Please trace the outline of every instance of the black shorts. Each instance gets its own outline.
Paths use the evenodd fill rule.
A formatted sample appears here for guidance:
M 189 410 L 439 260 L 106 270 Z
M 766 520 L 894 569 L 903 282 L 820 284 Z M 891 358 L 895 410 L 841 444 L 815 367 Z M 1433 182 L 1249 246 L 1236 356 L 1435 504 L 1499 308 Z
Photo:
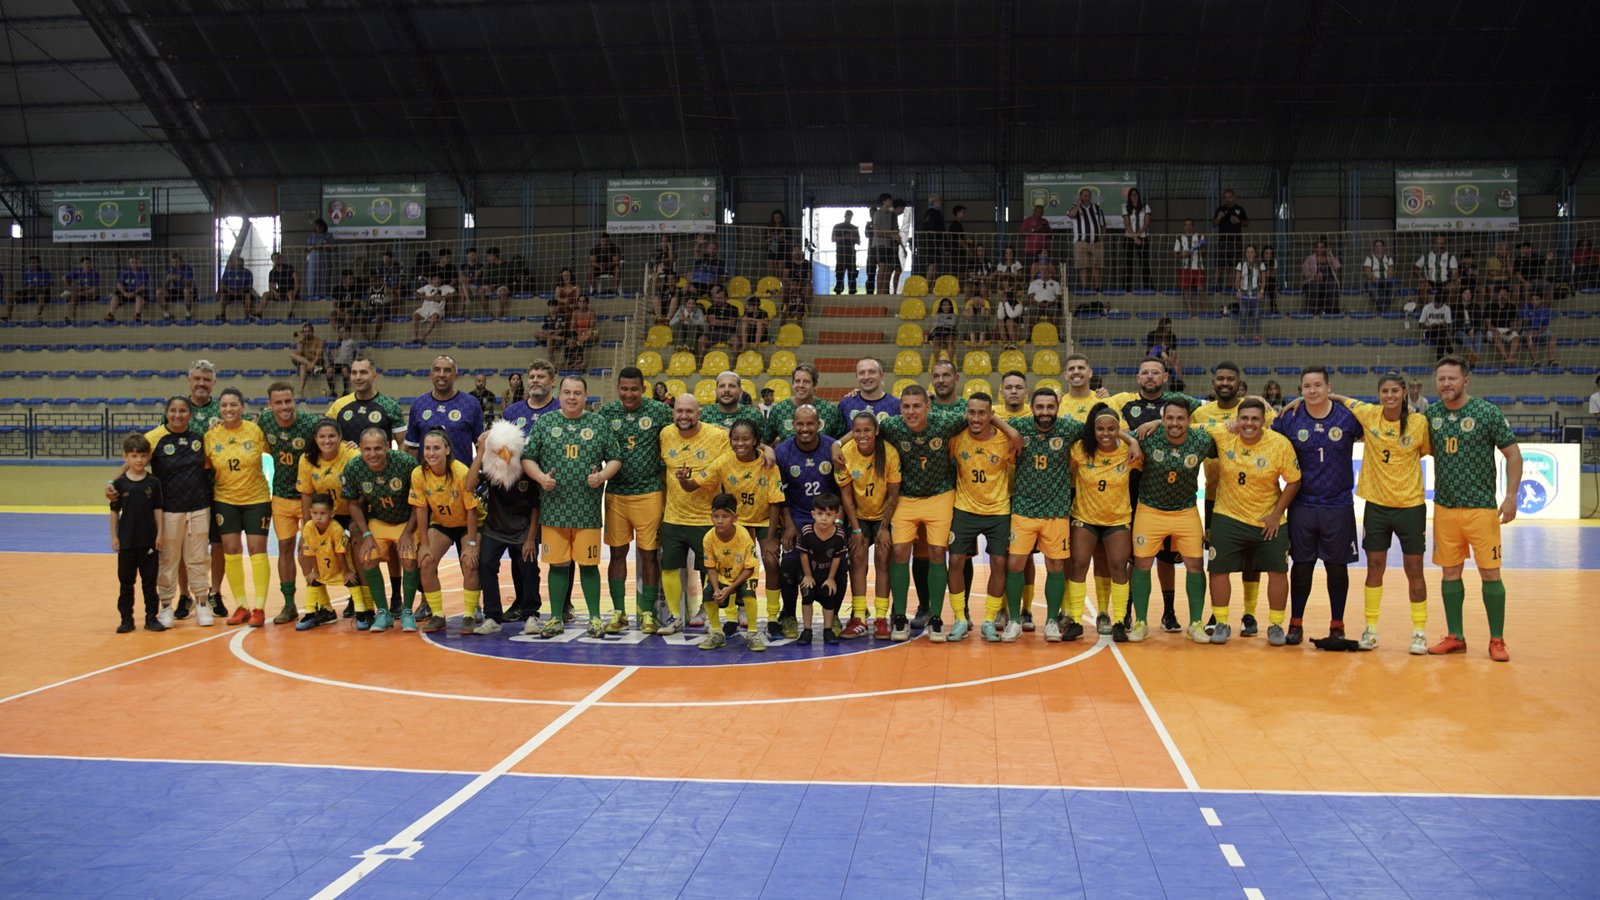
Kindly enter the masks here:
M 1353 505 L 1331 508 L 1290 505 L 1287 527 L 1290 538 L 1290 558 L 1297 563 L 1321 561 L 1332 564 L 1348 564 L 1358 561 L 1357 541 L 1358 537 Z
M 462 541 L 468 532 L 466 526 L 448 526 L 437 524 L 430 524 L 429 529 L 445 535 L 459 550 Z

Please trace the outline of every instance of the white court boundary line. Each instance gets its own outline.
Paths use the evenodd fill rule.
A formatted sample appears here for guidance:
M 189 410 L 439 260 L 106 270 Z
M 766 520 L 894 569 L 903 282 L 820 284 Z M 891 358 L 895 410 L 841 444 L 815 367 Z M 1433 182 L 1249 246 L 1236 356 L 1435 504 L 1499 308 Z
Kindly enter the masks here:
M 1192 771 L 1119 648 L 1111 643 L 1111 654 L 1126 677 L 1130 687 L 1154 728 L 1160 741 L 1170 757 L 1185 785 L 1191 791 L 1199 791 L 1199 785 Z
M 0 699 L 0 705 L 55 688 L 63 686 L 172 653 L 228 636 L 232 632 L 226 629 L 206 637 L 109 666 L 5 697 Z
M 497 763 L 393 836 L 384 844 L 372 847 L 359 856 L 360 861 L 313 896 L 313 900 L 335 900 L 390 859 L 409 859 L 424 846 L 420 839 L 422 835 L 481 792 L 515 765 L 531 754 L 605 695 L 637 671 L 637 667 L 627 667 L 617 673 L 551 722 Z

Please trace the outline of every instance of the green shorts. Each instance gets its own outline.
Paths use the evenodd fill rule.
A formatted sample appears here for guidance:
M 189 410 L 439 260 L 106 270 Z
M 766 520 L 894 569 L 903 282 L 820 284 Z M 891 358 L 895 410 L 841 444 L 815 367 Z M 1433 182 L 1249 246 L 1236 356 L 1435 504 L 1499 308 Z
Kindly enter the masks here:
M 703 553 L 704 537 L 710 529 L 710 525 L 687 525 L 663 523 L 660 530 L 661 542 L 661 554 L 660 561 L 663 569 L 674 570 L 683 568 L 691 551 L 697 556 L 697 571 L 704 572 L 704 561 L 698 558 Z
M 1422 505 L 1406 508 L 1393 508 L 1369 502 L 1365 505 L 1363 548 L 1370 553 L 1386 553 L 1392 544 L 1393 538 L 1398 537 L 1402 553 L 1406 555 L 1422 555 L 1426 545 L 1426 506 Z
M 237 505 L 218 502 L 212 502 L 212 519 L 219 535 L 237 534 L 241 532 L 251 536 L 268 536 L 272 516 L 272 507 L 270 501 L 255 504 Z
M 1212 573 L 1219 574 L 1248 571 L 1269 572 L 1286 572 L 1288 568 L 1289 530 L 1283 525 L 1272 540 L 1263 540 L 1261 526 L 1248 524 L 1217 513 L 1211 523 L 1209 561 L 1206 568 Z
M 987 553 L 991 556 L 1005 556 L 1008 552 L 1011 519 L 1009 515 L 978 515 L 957 509 L 953 512 L 949 552 L 957 555 L 972 556 L 977 554 L 979 536 L 985 537 Z
M 758 551 L 760 542 L 766 539 L 769 535 L 771 530 L 770 526 L 760 526 L 746 525 L 744 526 L 749 532 L 758 545 Z
M 877 536 L 884 526 L 883 521 L 878 521 L 863 519 L 858 519 L 859 524 L 864 538 L 869 546 L 875 543 Z
M 1119 532 L 1124 532 L 1130 529 L 1129 524 L 1111 525 L 1101 525 L 1084 522 L 1073 518 L 1071 524 L 1072 528 L 1086 530 L 1094 534 L 1098 540 L 1102 541 L 1109 535 Z

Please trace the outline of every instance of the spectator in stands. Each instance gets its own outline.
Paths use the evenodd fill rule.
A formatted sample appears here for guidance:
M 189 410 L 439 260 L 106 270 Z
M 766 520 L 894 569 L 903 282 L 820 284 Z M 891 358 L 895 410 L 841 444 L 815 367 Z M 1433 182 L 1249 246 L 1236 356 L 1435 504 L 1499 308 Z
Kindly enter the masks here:
M 291 362 L 299 372 L 301 379 L 299 390 L 301 397 L 305 394 L 306 384 L 311 374 L 324 370 L 326 361 L 326 351 L 325 342 L 316 335 L 314 326 L 308 322 L 294 333 L 295 343 L 291 352 Z
M 1177 284 L 1184 301 L 1185 310 L 1192 314 L 1203 311 L 1206 305 L 1204 296 L 1206 280 L 1204 267 L 1205 237 L 1196 233 L 1194 219 L 1186 218 L 1183 222 L 1183 231 L 1175 240 L 1173 251 L 1178 266 Z
M 907 205 L 904 200 L 897 198 L 892 201 L 891 212 L 895 223 L 894 244 L 891 250 L 891 268 L 887 293 L 898 294 L 900 290 L 900 281 L 905 269 L 909 250 L 904 233 L 899 227 Z
M 675 289 L 677 280 L 675 251 L 671 238 L 664 233 L 650 259 L 650 275 L 647 288 L 650 300 L 656 305 L 658 322 L 664 322 L 666 317 L 665 310 L 670 302 L 668 295 Z
M 966 269 L 962 279 L 964 283 L 971 283 L 981 293 L 988 293 L 992 290 L 994 282 L 994 267 L 986 257 L 981 246 L 975 246 L 972 255 L 966 259 Z M 953 263 L 951 269 L 955 271 Z
M 1588 414 L 1596 416 L 1600 416 L 1600 377 L 1596 377 L 1595 384 L 1597 389 L 1594 393 L 1590 395 L 1588 402 Z
M 1496 246 L 1494 255 L 1487 259 L 1483 267 L 1483 278 L 1491 296 L 1502 287 L 1511 288 L 1514 263 L 1508 242 L 1500 241 Z
M 1480 293 L 1475 287 L 1463 288 L 1452 308 L 1453 322 L 1453 339 L 1459 353 L 1465 357 L 1469 367 L 1476 367 L 1486 324 L 1486 307 L 1480 300 Z M 1462 264 L 1464 272 L 1467 265 L 1466 254 L 1463 254 Z
M 1258 344 L 1262 342 L 1261 295 L 1261 285 L 1263 268 L 1259 260 L 1257 249 L 1253 243 L 1244 248 L 1244 257 L 1235 268 L 1235 297 L 1237 305 L 1238 333 L 1241 344 Z M 1326 248 L 1320 241 L 1319 246 Z
M 670 403 L 672 400 L 669 388 L 665 382 L 661 381 L 656 381 L 652 387 L 652 398 L 660 402 Z
M 1371 252 L 1363 262 L 1363 269 L 1366 291 L 1377 312 L 1387 312 L 1391 307 L 1397 285 L 1397 281 L 1394 274 L 1394 261 L 1387 251 L 1386 241 L 1374 240 Z
M 1278 315 L 1279 311 L 1277 303 L 1278 291 L 1278 268 L 1275 256 L 1275 249 L 1271 246 L 1267 246 L 1261 249 L 1261 257 L 1263 269 L 1263 294 L 1265 301 L 1266 313 L 1273 315 Z
M 834 227 L 831 236 L 835 251 L 835 283 L 832 294 L 839 295 L 844 293 L 847 283 L 849 294 L 856 294 L 858 274 L 857 248 L 860 242 L 860 230 L 853 222 L 853 210 L 845 210 L 843 221 Z
M 353 335 L 353 328 L 342 325 L 337 328 L 335 345 L 327 353 L 328 364 L 325 372 L 329 394 L 335 397 L 339 397 L 350 392 L 350 369 L 359 353 L 360 345 Z M 335 377 L 340 379 L 340 388 L 335 390 Z
M 1586 290 L 1600 288 L 1600 253 L 1593 249 L 1591 240 L 1587 238 L 1579 238 L 1575 244 L 1571 258 L 1571 278 L 1573 289 Z
M 706 319 L 704 310 L 696 300 L 687 294 L 680 294 L 676 308 L 672 311 L 669 322 L 675 346 L 680 350 L 692 351 L 698 360 L 707 351 L 709 339 L 706 334 Z
M 494 314 L 498 317 L 504 318 L 508 312 L 512 278 L 510 268 L 502 258 L 500 248 L 492 247 L 488 251 L 482 277 L 482 283 L 485 293 L 485 299 L 493 298 L 496 305 Z
M 370 293 L 382 292 L 393 302 L 398 302 L 405 289 L 406 278 L 403 266 L 398 263 L 392 251 L 385 251 L 382 255 L 380 264 L 371 271 Z
M 241 258 L 236 255 L 230 255 L 220 276 L 217 292 L 217 307 L 218 321 L 226 320 L 226 309 L 230 303 L 239 303 L 246 319 L 253 319 L 257 298 L 253 288 L 253 274 L 244 266 Z
M 1044 273 L 1048 272 L 1051 278 L 1057 277 L 1058 271 L 1047 251 L 1042 251 L 1033 258 L 1029 267 L 1028 278 L 1029 282 L 1039 279 Z
M 1055 322 L 1060 329 L 1065 318 L 1062 310 L 1064 293 L 1061 283 L 1055 276 L 1054 267 L 1047 262 L 1030 283 L 1027 292 L 1030 301 L 1027 312 L 1027 325 L 1030 329 L 1041 320 Z
M 586 354 L 588 348 L 598 343 L 599 334 L 596 314 L 592 311 L 587 295 L 580 295 L 570 315 L 571 338 L 568 343 L 567 356 L 567 363 L 570 368 L 582 369 L 586 367 Z
M 598 293 L 602 279 L 610 279 L 613 289 L 620 283 L 622 272 L 622 258 L 620 249 L 615 245 L 608 234 L 602 234 L 597 243 L 591 250 L 589 256 L 589 293 Z
M 1264 386 L 1262 398 L 1274 411 L 1281 411 L 1286 401 L 1283 395 L 1281 385 L 1275 380 L 1269 380 Z
M 766 248 L 766 275 L 782 278 L 788 261 L 792 235 L 784 212 L 780 209 L 774 209 L 769 216 L 769 221 L 763 229 L 763 242 Z
M 453 259 L 452 251 L 444 247 L 439 253 L 428 276 L 436 276 L 439 280 L 439 286 L 451 288 L 453 293 L 460 290 L 459 274 Z
M 1212 255 L 1212 263 L 1222 269 L 1232 271 L 1242 257 L 1243 249 L 1243 231 L 1249 228 L 1249 218 L 1244 208 L 1236 202 L 1235 193 L 1230 187 L 1222 191 L 1222 201 L 1215 210 L 1211 222 L 1216 241 L 1216 248 Z
M 707 332 L 712 345 L 726 344 L 731 345 L 734 333 L 738 325 L 738 311 L 729 303 L 725 290 L 720 286 L 714 286 L 710 292 L 710 304 L 705 313 Z
M 1425 339 L 1433 345 L 1438 359 L 1454 353 L 1453 338 L 1454 331 L 1452 310 L 1443 292 L 1435 292 L 1419 314 L 1418 321 Z
M 869 244 L 865 293 L 870 294 L 878 293 L 880 286 L 887 287 L 891 271 L 897 263 L 897 255 L 899 243 L 899 226 L 893 207 L 893 195 L 888 193 L 881 193 L 867 226 Z
M 934 194 L 929 197 L 928 204 L 917 227 L 915 238 L 918 264 L 930 285 L 943 273 L 960 271 L 959 266 L 950 266 L 946 230 L 946 223 L 942 207 L 942 195 Z
M 1091 188 L 1081 188 L 1076 203 L 1067 210 L 1073 233 L 1073 264 L 1077 273 L 1080 292 L 1092 291 L 1098 294 L 1103 287 L 1104 251 L 1104 241 L 1107 233 L 1104 213 Z
M 738 331 L 734 339 L 733 348 L 736 352 L 744 349 L 764 345 L 767 339 L 770 318 L 759 298 L 751 297 L 746 300 L 746 306 L 744 314 L 740 321 Z
M 714 285 L 723 285 L 728 277 L 726 267 L 719 255 L 719 247 L 715 240 L 707 240 L 697 248 L 697 254 L 692 263 L 689 281 L 692 291 L 697 294 L 704 294 Z
M 445 283 L 440 271 L 436 270 L 430 275 L 428 283 L 417 289 L 416 294 L 421 303 L 412 316 L 413 331 L 412 342 L 420 342 L 429 337 L 434 329 L 445 314 L 447 300 L 456 293 L 453 286 Z
M 485 426 L 492 424 L 497 415 L 498 399 L 496 394 L 487 387 L 487 375 L 477 373 L 474 377 L 474 388 L 467 393 L 479 402 L 483 415 Z
M 136 255 L 130 255 L 126 266 L 119 275 L 113 287 L 113 296 L 111 305 L 103 321 L 110 322 L 114 321 L 116 310 L 120 304 L 130 302 L 134 305 L 133 322 L 142 321 L 142 310 L 149 297 L 150 273 L 142 269 L 139 259 Z
M 960 329 L 963 342 L 969 349 L 980 347 L 988 342 L 991 311 L 989 302 L 978 290 L 979 286 L 976 282 L 970 281 L 963 286 L 966 294 L 962 304 Z
M 763 388 L 760 392 L 760 402 L 758 407 L 764 417 L 769 414 L 775 403 L 775 391 L 771 388 Z
M 464 298 L 463 312 L 470 315 L 476 311 L 475 304 L 482 304 L 482 312 L 488 313 L 488 299 L 483 279 L 484 267 L 478 256 L 477 247 L 469 247 L 466 251 L 466 259 L 458 268 L 458 287 Z
M 1319 239 L 1316 243 L 1312 254 L 1308 255 L 1302 265 L 1302 275 L 1307 311 L 1315 315 L 1332 315 L 1340 313 L 1339 295 L 1341 262 L 1331 250 L 1326 240 Z
M 931 318 L 932 329 L 928 336 L 931 344 L 937 352 L 942 352 L 947 358 L 952 354 L 957 331 L 957 317 L 954 305 L 950 297 L 942 297 L 939 301 L 935 312 Z
M 1022 329 L 1026 306 L 1020 293 L 996 293 L 999 299 L 996 305 L 996 325 L 997 337 L 1005 350 L 1014 349 L 1023 340 Z
M 1556 255 L 1553 249 L 1543 255 L 1537 254 L 1530 242 L 1523 242 L 1520 246 L 1515 262 L 1513 277 L 1513 299 L 1525 303 L 1534 295 L 1548 295 L 1552 292 L 1553 284 L 1551 277 L 1556 261 Z
M 501 396 L 501 408 L 505 409 L 516 403 L 521 402 L 526 398 L 523 375 L 518 372 L 512 372 L 508 379 L 508 386 Z
M 332 248 L 337 241 L 329 231 L 325 219 L 314 219 L 312 233 L 308 236 L 306 258 L 307 280 L 304 288 L 308 296 L 313 298 L 325 296 L 331 284 L 332 259 L 334 252 Z
M 68 310 L 67 321 L 76 322 L 76 312 L 78 304 L 85 301 L 97 304 L 101 298 L 101 276 L 94 266 L 90 257 L 86 256 L 80 259 L 78 267 L 64 277 L 65 289 L 62 296 L 68 301 Z
M 333 291 L 333 305 L 330 318 L 332 324 L 336 329 L 341 324 L 353 327 L 362 316 L 363 308 L 369 305 L 367 295 L 364 293 L 353 269 L 345 269 L 341 271 L 339 284 Z
M 1537 365 L 1542 358 L 1545 366 L 1556 366 L 1555 337 L 1551 329 L 1553 315 L 1546 292 L 1533 290 L 1522 307 L 1523 341 L 1528 352 L 1530 364 Z
M 1420 379 L 1413 378 L 1408 381 L 1406 402 L 1409 412 L 1423 414 L 1429 405 L 1427 398 L 1422 395 Z
M 965 220 L 968 209 L 963 205 L 957 205 L 952 209 L 950 221 L 946 224 L 946 240 L 945 244 L 946 264 L 950 272 L 958 272 L 972 260 L 980 258 L 983 253 L 981 245 L 965 232 Z
M 553 290 L 552 306 L 559 306 L 564 313 L 565 309 L 570 309 L 582 292 L 575 279 L 575 273 L 569 268 L 564 268 L 559 271 L 558 280 Z
M 1002 257 L 995 267 L 994 273 L 996 293 L 1007 296 L 1020 292 L 1024 286 L 1022 275 L 1022 263 L 1017 259 L 1014 247 L 1008 246 L 1002 251 Z
M 1458 289 L 1459 259 L 1448 251 L 1446 238 L 1441 235 L 1434 237 L 1431 250 L 1419 257 L 1414 266 L 1418 273 L 1418 283 L 1419 299 L 1425 303 L 1434 293 L 1445 293 L 1447 301 L 1452 299 Z
M 1152 286 L 1149 249 L 1149 223 L 1151 210 L 1143 200 L 1141 192 L 1136 188 L 1129 188 L 1122 208 L 1124 232 L 1128 240 L 1128 250 L 1125 256 L 1124 277 L 1125 290 L 1142 289 L 1149 290 Z
M 531 293 L 534 289 L 534 280 L 532 272 L 523 255 L 517 254 L 510 259 L 510 286 L 513 293 L 518 294 Z
M 287 301 L 286 319 L 294 318 L 294 308 L 300 293 L 300 285 L 297 272 L 291 264 L 283 262 L 281 253 L 275 252 L 271 256 L 272 267 L 268 273 L 268 290 L 261 297 L 258 314 L 264 313 L 268 303 L 281 299 Z
M 193 304 L 195 297 L 195 278 L 193 266 L 185 262 L 179 253 L 173 252 L 169 257 L 169 261 L 163 276 L 161 287 L 157 291 L 157 298 L 167 319 L 174 318 L 169 308 L 173 298 L 180 298 L 184 304 L 187 321 L 193 319 Z M 219 315 L 218 322 L 223 321 Z
M 39 255 L 28 256 L 22 276 L 21 285 L 8 295 L 4 321 L 10 322 L 16 304 L 20 301 L 36 304 L 36 321 L 42 320 L 45 308 L 50 296 L 53 279 L 49 271 L 43 267 Z
M 1510 287 L 1501 287 L 1496 290 L 1494 300 L 1487 312 L 1488 333 L 1503 366 L 1515 365 L 1522 339 L 1520 314 L 1511 296 Z
M 1042 202 L 1037 202 L 1033 205 L 1032 214 L 1022 220 L 1019 229 L 1024 236 L 1024 257 L 1029 260 L 1037 260 L 1041 255 L 1049 252 L 1050 236 L 1052 229 L 1048 219 L 1044 216 L 1045 207 Z
M 809 309 L 809 302 L 812 295 L 812 266 L 806 258 L 802 246 L 795 245 L 791 247 L 783 278 L 784 292 L 784 304 L 780 315 L 784 320 L 798 322 L 806 319 Z

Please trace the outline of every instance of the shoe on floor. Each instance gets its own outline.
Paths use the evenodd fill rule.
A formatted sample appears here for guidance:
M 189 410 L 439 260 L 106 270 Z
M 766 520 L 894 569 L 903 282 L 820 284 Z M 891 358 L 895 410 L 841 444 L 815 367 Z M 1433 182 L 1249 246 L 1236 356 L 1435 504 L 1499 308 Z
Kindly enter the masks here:
M 857 639 L 866 636 L 869 630 L 864 620 L 859 617 L 852 616 L 840 631 L 838 636 L 844 639 Z
M 1107 635 L 1111 633 L 1111 620 L 1109 615 L 1105 612 L 1099 612 L 1096 618 L 1097 632 L 1102 635 Z
M 1062 638 L 1062 630 L 1058 618 L 1047 619 L 1044 630 L 1044 638 L 1046 642 L 1061 642 Z
M 890 637 L 890 624 L 888 616 L 878 616 L 874 621 L 872 629 L 872 636 L 874 640 L 888 640 Z
M 958 642 L 965 639 L 968 635 L 971 629 L 971 622 L 964 618 L 956 621 L 949 629 L 947 639 L 950 642 Z
M 265 626 L 266 621 L 263 609 L 255 609 L 250 611 L 249 616 L 249 627 L 258 628 Z
M 1224 644 L 1229 640 L 1232 630 L 1230 624 L 1223 622 L 1218 622 L 1213 629 L 1210 640 L 1214 644 Z
M 146 616 L 144 623 L 144 627 L 146 631 L 161 632 L 167 630 L 166 626 L 162 624 L 157 616 Z
M 1291 624 L 1287 631 L 1285 643 L 1290 646 L 1295 646 L 1301 644 L 1304 639 L 1304 633 L 1303 626 Z
M 227 617 L 226 623 L 230 626 L 235 626 L 247 624 L 250 619 L 250 611 L 247 607 L 241 606 L 234 610 L 232 614 Z
M 1033 614 L 1030 610 L 1024 610 L 1021 615 L 1021 626 L 1023 631 L 1028 632 L 1036 631 L 1036 627 Z
M 171 606 L 161 607 L 157 614 L 157 620 L 162 624 L 164 628 L 173 628 L 175 619 L 174 611 Z
M 1013 621 L 1007 623 L 1001 633 L 1001 642 L 1015 642 L 1021 635 L 1026 627 L 1020 622 Z
M 783 636 L 789 639 L 797 639 L 800 635 L 798 620 L 791 616 L 780 618 L 780 625 Z
M 1145 641 L 1148 635 L 1148 625 L 1143 621 L 1136 621 L 1133 626 L 1128 632 L 1128 641 L 1136 643 Z
M 135 623 L 130 619 L 121 620 L 121 622 L 115 632 L 119 634 L 132 633 L 135 629 Z
M 481 623 L 477 624 L 470 632 L 462 632 L 477 635 L 490 635 L 498 633 L 502 631 L 502 625 L 491 618 Z
M 373 618 L 369 630 L 372 632 L 384 632 L 390 629 L 393 625 L 393 617 L 389 610 L 385 609 L 379 609 L 373 613 Z
M 662 636 L 670 636 L 678 633 L 680 629 L 676 620 L 674 619 L 659 625 L 655 633 Z
M 189 618 L 196 606 L 194 599 L 186 594 L 178 598 L 174 619 L 183 620 Z
M 1114 642 L 1120 643 L 1124 643 L 1128 641 L 1128 629 L 1121 620 L 1113 623 L 1111 636 Z
M 226 618 L 230 615 L 220 592 L 213 592 L 208 597 L 208 601 L 213 615 L 220 618 Z
M 937 616 L 933 616 L 928 619 L 926 631 L 929 642 L 939 643 L 946 642 L 948 637 L 942 618 Z
M 1342 621 L 1335 620 L 1330 622 L 1329 634 L 1329 638 L 1344 640 L 1346 632 Z
M 980 633 L 985 642 L 1000 642 L 1000 633 L 994 621 L 984 621 L 980 627 Z
M 527 617 L 524 621 L 522 631 L 523 636 L 534 636 L 540 634 L 543 624 L 537 615 Z
M 1169 633 L 1178 633 L 1184 630 L 1178 620 L 1174 611 L 1167 611 L 1163 613 L 1161 621 L 1161 626 L 1164 632 Z
M 640 623 L 639 630 L 644 634 L 655 634 L 659 633 L 660 625 L 654 614 L 650 613 L 643 613 L 640 617 Z
M 1379 644 L 1379 637 L 1376 627 L 1368 626 L 1364 630 L 1357 644 L 1361 650 L 1372 650 L 1377 648 Z
M 1428 647 L 1425 632 L 1421 630 L 1414 630 L 1412 634 L 1409 649 L 1410 655 L 1426 655 L 1428 651 Z
M 423 621 L 417 630 L 427 633 L 432 633 L 446 630 L 448 624 L 446 619 L 440 616 L 435 615 L 429 617 Z
M 599 619 L 591 619 L 586 629 L 586 636 L 590 638 L 604 638 L 606 633 L 605 623 Z
M 1210 636 L 1207 632 L 1203 623 L 1195 622 L 1190 625 L 1187 631 L 1188 637 L 1193 641 L 1197 643 L 1206 644 L 1210 642 Z
M 1252 637 L 1258 635 L 1258 623 L 1255 616 L 1251 614 L 1246 614 L 1241 617 L 1239 637 Z
M 606 634 L 618 634 L 625 633 L 628 629 L 628 619 L 626 613 L 621 610 L 614 610 L 610 617 L 606 619 L 603 627 Z
M 411 610 L 407 609 L 402 611 L 399 618 L 401 630 L 407 633 L 412 633 L 417 632 L 418 628 L 415 614 Z
M 1079 640 L 1083 635 L 1085 631 L 1084 626 L 1068 615 L 1065 620 L 1062 626 L 1062 640 L 1065 642 L 1073 642 Z
M 1488 652 L 1491 659 L 1498 662 L 1509 662 L 1509 655 L 1504 640 L 1500 638 L 1491 638 L 1489 642 Z
M 538 635 L 541 639 L 552 639 L 560 636 L 564 633 L 566 625 L 563 617 L 552 616 L 550 620 L 539 630 Z
M 316 611 L 310 611 L 300 618 L 295 627 L 295 631 L 307 631 L 316 627 L 319 623 Z
M 195 612 L 196 622 L 199 627 L 212 627 L 215 623 L 215 617 L 209 605 L 201 605 L 195 606 Z
M 1286 636 L 1283 627 L 1278 624 L 1269 624 L 1267 636 L 1267 642 L 1269 646 L 1284 646 L 1286 643 Z
M 358 611 L 354 617 L 354 626 L 357 631 L 367 631 L 372 627 L 374 615 L 372 611 Z
M 930 618 L 931 614 L 925 609 L 919 609 L 910 621 L 910 628 L 914 630 L 925 629 Z
M 711 631 L 698 643 L 697 648 L 701 650 L 712 650 L 721 649 L 726 646 L 727 641 L 726 636 L 719 631 Z
M 895 642 L 903 642 L 909 640 L 910 634 L 910 623 L 904 615 L 898 615 L 893 618 L 891 633 L 891 640 Z
M 295 605 L 291 603 L 286 603 L 279 613 L 274 617 L 272 621 L 274 625 L 284 625 L 295 621 L 301 617 Z
M 753 652 L 763 652 L 767 649 L 758 629 L 751 628 L 746 634 L 747 649 Z
M 1467 643 L 1461 638 L 1451 634 L 1447 634 L 1439 641 L 1427 650 L 1430 655 L 1444 655 L 1466 651 L 1468 647 Z
M 823 643 L 827 645 L 831 644 L 835 645 L 840 642 L 840 638 L 833 628 L 822 628 Z
M 315 611 L 316 621 L 317 625 L 330 624 L 337 622 L 340 617 L 329 607 L 322 607 Z

